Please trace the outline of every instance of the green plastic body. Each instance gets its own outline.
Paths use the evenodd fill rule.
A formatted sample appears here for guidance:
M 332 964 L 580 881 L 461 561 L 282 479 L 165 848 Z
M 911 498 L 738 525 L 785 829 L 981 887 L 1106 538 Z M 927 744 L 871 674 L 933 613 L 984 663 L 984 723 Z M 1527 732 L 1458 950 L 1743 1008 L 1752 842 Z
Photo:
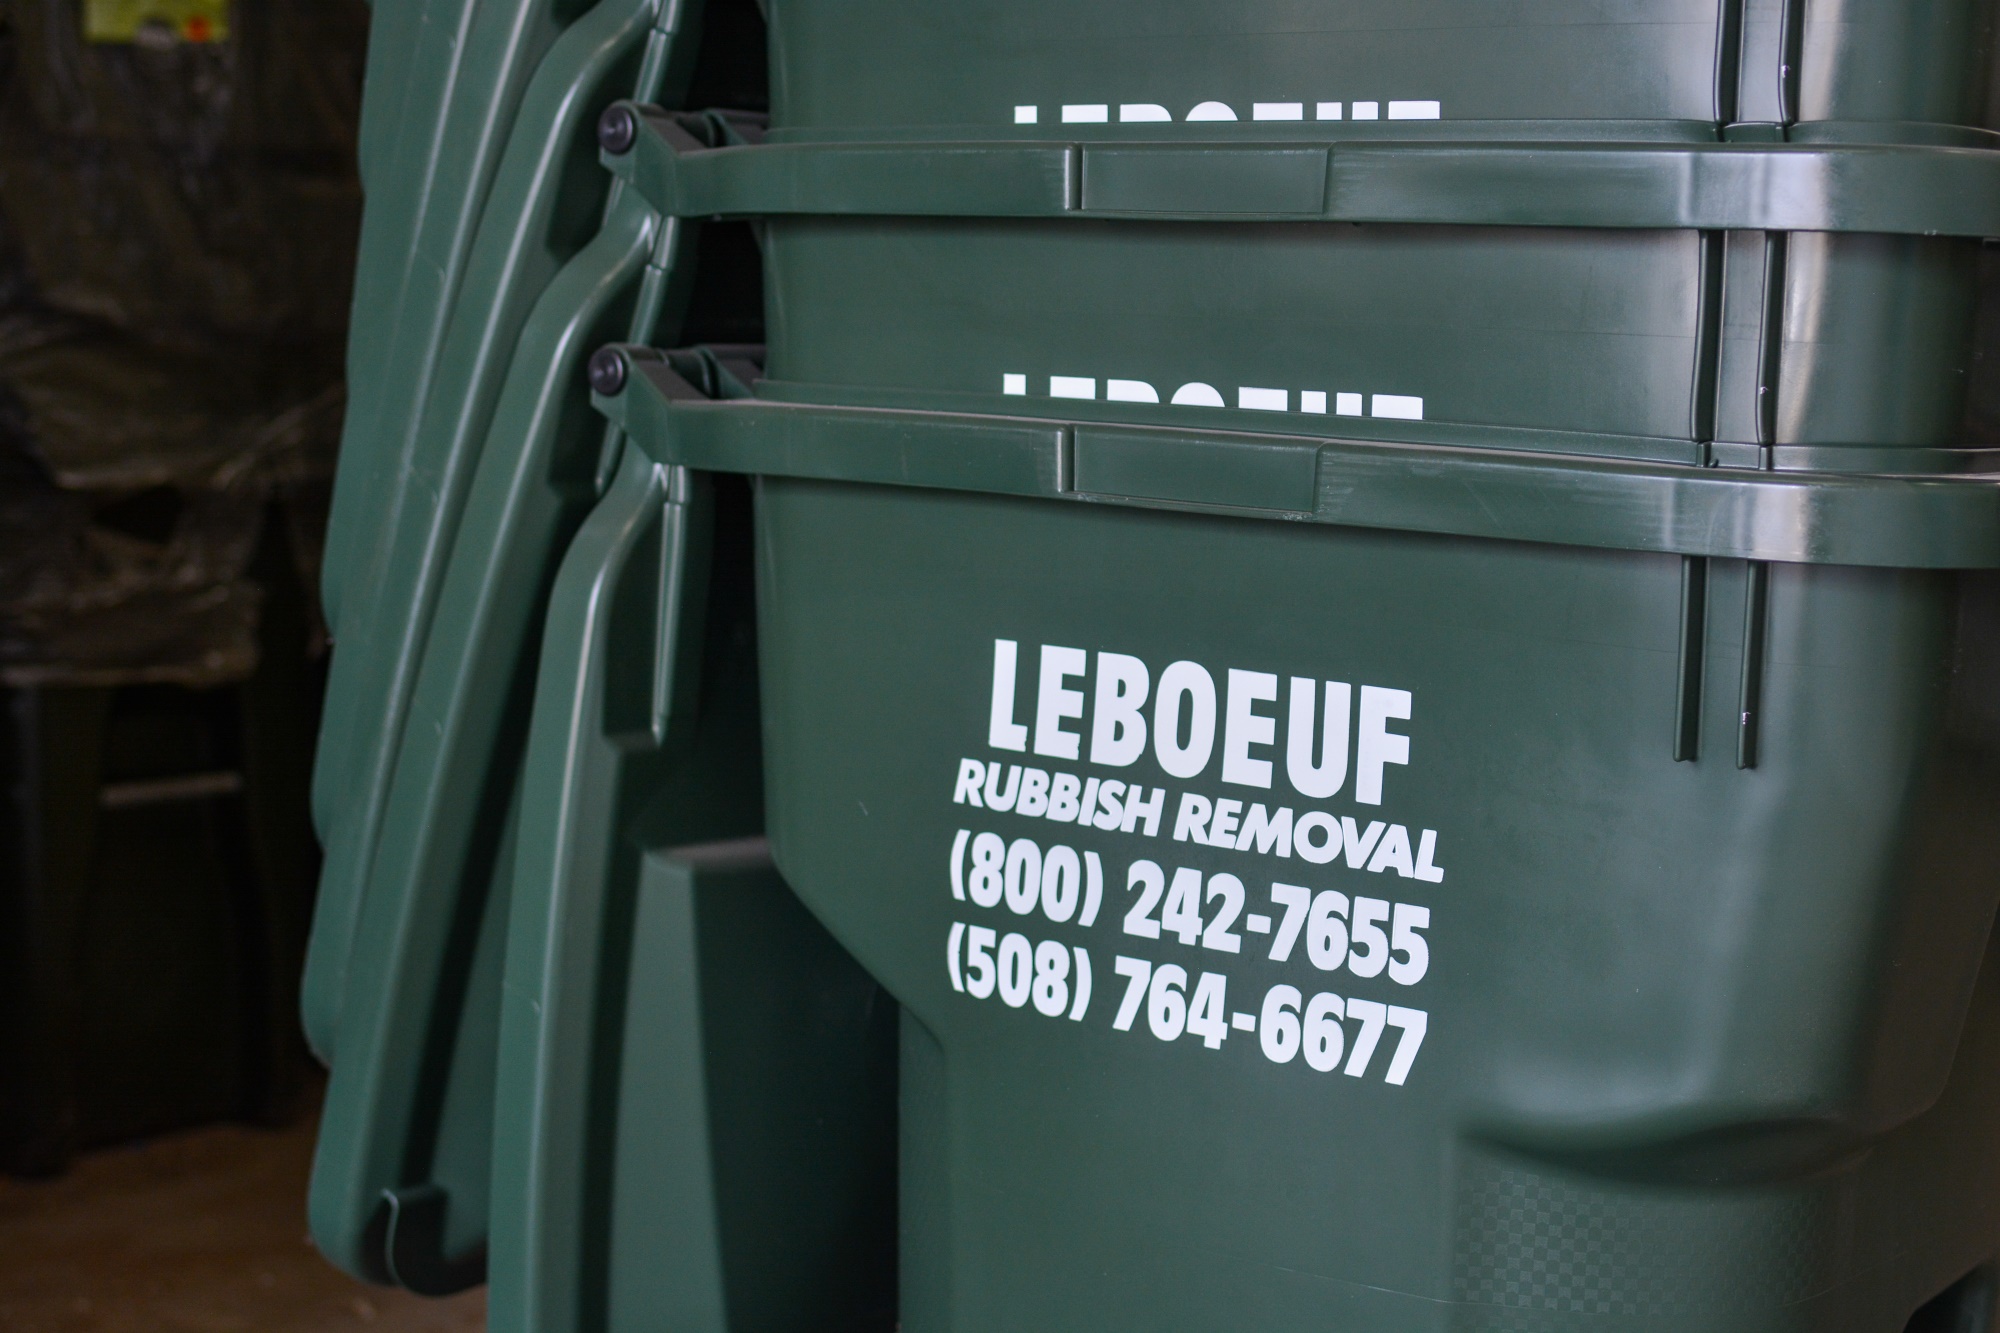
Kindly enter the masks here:
M 345 454 L 341 476 L 364 484 L 369 467 L 394 470 L 369 550 L 371 596 L 334 625 L 337 642 L 315 776 L 326 850 L 303 994 L 306 1033 L 334 1071 L 315 1169 L 311 1211 L 316 1242 L 327 1256 L 357 1275 L 436 1292 L 462 1288 L 483 1273 L 490 1071 L 491 1005 L 464 999 L 499 984 L 494 947 L 453 958 L 437 941 L 469 929 L 473 942 L 486 933 L 451 894 L 411 895 L 405 879 L 369 903 L 370 873 L 414 677 L 464 495 L 520 340 L 528 364 L 512 390 L 510 429 L 552 435 L 549 375 L 564 368 L 562 348 L 621 326 L 657 226 L 645 209 L 585 247 L 606 191 L 588 172 L 594 111 L 609 78 L 628 89 L 654 13 L 646 4 L 601 6 L 551 37 L 548 56 L 515 93 L 522 119 L 495 168 L 494 208 L 467 243 L 466 272 L 478 281 L 464 300 L 442 294 L 439 352 L 401 403 L 385 404 L 383 421 L 413 451 L 387 460 L 375 448 Z M 349 1059 L 334 1054 L 349 994 L 358 1013 Z M 507 820 L 474 796 L 467 802 L 496 838 Z M 492 860 L 481 856 L 469 872 L 476 907 Z M 420 322 L 398 317 L 389 336 L 416 336 Z M 360 977 L 350 975 L 356 938 L 365 941 Z M 364 324 L 353 332 L 357 347 L 373 336 Z
M 895 1115 L 898 1008 L 818 924 L 777 876 L 761 838 L 649 854 L 632 910 L 619 1112 L 619 1179 L 610 1183 L 609 1228 L 618 1238 L 615 1324 L 663 1323 L 686 1330 L 879 1325 L 895 1311 Z
M 376 13 L 360 147 L 367 198 L 356 283 L 356 325 L 351 329 L 349 375 L 354 382 L 330 524 L 322 591 L 330 623 L 338 631 L 346 621 L 346 589 L 374 563 L 370 550 L 399 503 L 400 438 L 415 426 L 482 211 L 526 85 L 563 26 L 563 14 L 551 4 L 412 3 L 400 0 Z
M 697 268 L 692 226 L 662 220 L 594 166 L 596 112 L 617 93 L 761 97 L 740 48 L 761 52 L 739 6 L 600 5 L 575 21 L 554 45 L 525 92 L 447 339 L 405 488 L 421 493 L 397 527 L 369 610 L 375 627 L 344 641 L 319 762 L 323 787 L 343 764 L 350 770 L 331 825 L 304 1004 L 308 1029 L 333 1067 L 310 1200 L 314 1235 L 325 1253 L 357 1275 L 438 1295 L 484 1280 L 488 1219 L 494 1064 L 521 763 L 540 626 L 556 564 L 618 455 L 618 437 L 587 409 L 581 362 L 608 337 L 675 337 L 691 294 L 713 292 Z
M 764 1187 L 719 1165 L 709 1048 L 689 1038 L 687 988 L 716 974 L 692 938 L 687 845 L 767 833 L 785 882 L 900 1006 L 898 1321 L 903 1329 L 1897 1330 L 1940 1293 L 1971 1321 L 1999 1246 L 1994 921 L 2000 493 L 1965 428 L 1980 237 L 2000 227 L 1990 110 L 1991 5 L 1649 3 L 1606 14 L 1563 5 L 1349 4 L 1332 17 L 1283 5 L 948 6 L 772 0 L 772 134 L 723 147 L 658 114 L 608 167 L 668 218 L 761 218 L 769 365 L 752 398 L 689 383 L 686 363 L 629 349 L 623 389 L 596 402 L 629 440 L 550 593 L 519 786 L 502 752 L 449 740 L 409 773 L 406 865 L 462 869 L 459 847 L 498 848 L 469 996 L 500 993 L 492 1123 L 492 1326 L 505 1331 L 883 1324 L 865 1281 L 754 1312 L 728 1278 L 743 1252 L 717 1218 Z M 859 1133 L 826 1152 L 796 1206 L 866 1207 L 888 1175 Z M 507 654 L 480 671 L 440 665 L 424 717 L 496 717 Z M 437 930 L 384 918 L 365 953 L 396 947 L 420 995 Z M 489 754 L 486 833 L 429 789 Z M 829 1074 L 803 1059 L 751 1075 L 778 1106 Z M 450 1213 L 423 1186 L 395 1205 L 432 1227 Z M 496 596 L 489 556 L 453 599 Z M 821 1054 L 864 1070 L 874 1046 L 833 1043 Z M 445 1067 L 402 1036 L 401 1070 Z M 475 902 L 445 891 L 407 921 Z M 484 1124 L 447 1096 L 437 1124 Z
M 623 1080 L 674 1079 L 648 1023 L 631 1027 L 629 954 L 648 850 L 756 834 L 762 814 L 748 546 L 749 500 L 740 482 L 717 488 L 627 450 L 611 486 L 571 547 L 554 589 L 542 650 L 523 789 L 524 816 L 509 916 L 496 1097 L 490 1327 L 544 1333 L 571 1328 L 656 1326 L 681 1299 L 659 1284 L 657 1205 L 678 1206 L 648 1170 L 625 1174 L 626 1162 L 643 1160 L 682 1179 L 688 1163 L 630 1151 L 653 1133 L 698 1133 L 624 1101 Z M 716 564 L 717 533 L 733 558 Z
M 1198 0 L 1109 0 L 1081 13 L 1054 0 L 1024 5 L 981 0 L 940 10 L 897 0 L 771 0 L 774 125 L 814 135 L 874 126 L 1014 126 L 1016 106 L 1039 106 L 1038 126 L 1061 123 L 1061 106 L 1105 106 L 1113 126 L 1125 105 L 1159 107 L 1179 122 L 1197 105 L 1216 101 L 1248 124 L 1258 104 L 1303 103 L 1303 118 L 1316 120 L 1320 101 L 1341 101 L 1343 122 L 1355 122 L 1354 102 L 1372 103 L 1384 129 L 1395 130 L 1395 102 L 1436 102 L 1439 120 L 1460 121 L 1918 122 L 1985 125 L 1993 16 L 1989 0 L 1915 4 L 1889 0 L 1804 4 L 1773 0 L 1653 0 L 1610 6 L 1526 0 L 1499 8 L 1448 0 L 1352 0 L 1337 7 L 1304 7 L 1277 1 L 1221 7 Z
M 1068 12 L 775 3 L 770 141 L 706 153 L 663 126 L 611 165 L 668 212 L 764 215 L 769 369 L 751 401 L 698 402 L 668 362 L 630 351 L 624 389 L 597 401 L 658 463 L 754 475 L 767 834 L 788 884 L 906 1011 L 901 1068 L 901 1326 L 906 1329 L 1847 1330 L 1892 1333 L 1949 1288 L 1952 1318 L 1986 1318 L 1975 1273 L 2000 1250 L 1991 1058 L 2000 1030 L 1988 945 L 1996 900 L 1996 486 L 1964 430 L 1979 237 L 2000 221 L 1967 182 L 1986 178 L 1987 7 L 1659 5 L 1599 23 L 1559 7 L 1346 6 L 1337 19 L 1170 4 Z M 1355 122 L 1355 101 L 1435 98 L 1435 123 Z
M 520 98 L 520 131 L 507 144 L 495 171 L 491 202 L 465 258 L 465 294 L 447 293 L 435 355 L 406 404 L 383 403 L 388 435 L 342 457 L 341 479 L 376 493 L 360 516 L 333 515 L 350 536 L 363 525 L 375 528 L 358 577 L 370 592 L 331 623 L 337 645 L 315 780 L 326 858 L 305 996 L 307 1034 L 324 1057 L 334 1050 L 349 937 L 365 884 L 412 683 L 464 497 L 522 328 L 556 271 L 588 242 L 604 204 L 603 180 L 588 169 L 595 108 L 616 90 L 628 89 L 654 13 L 653 0 L 613 0 L 562 32 Z M 388 328 L 391 337 L 417 337 L 420 321 L 401 316 Z M 377 335 L 363 324 L 350 335 L 357 345 Z M 371 467 L 388 478 L 368 483 Z
M 760 622 L 771 839 L 787 879 L 919 1025 L 905 1048 L 904 1151 L 903 1328 L 1900 1329 L 1912 1310 L 1998 1249 L 1994 990 L 1976 990 L 1995 899 L 1994 692 L 1992 577 L 1771 565 L 1758 764 L 1740 769 L 1735 745 L 1748 564 L 1717 563 L 1707 605 L 1699 761 L 1675 762 L 1684 568 L 1675 558 L 767 479 L 760 489 Z M 1230 710 L 1231 671 L 1276 677 L 1275 743 L 1243 752 L 1276 768 L 1268 787 L 1223 779 L 1228 723 L 1219 715 L 1210 763 L 1190 779 L 1164 771 L 1153 746 L 1120 767 L 1089 763 L 1099 716 L 1091 673 L 1057 682 L 1088 700 L 1071 721 L 1049 715 L 1046 646 L 1139 658 L 1157 683 L 1175 662 L 1200 664 Z M 976 849 L 963 848 L 964 900 L 952 888 L 958 831 L 1102 860 L 1102 911 L 1055 922 L 1064 890 L 982 906 Z M 1342 791 L 1309 801 L 1287 779 L 1296 681 L 1352 683 L 1354 760 Z M 1077 964 L 1053 1015 L 1035 983 L 985 990 L 961 927 L 1030 941 L 1088 954 L 1095 987 L 1075 1017 Z M 1060 776 L 1025 818 L 1015 769 L 1165 791 L 1161 819 L 1057 821 L 1079 796 Z M 1408 693 L 1407 762 L 1385 770 L 1378 804 L 1358 800 L 1365 682 Z M 1325 822 L 1283 856 L 1240 830 L 1251 808 L 1322 811 L 1360 836 L 1324 864 Z M 1340 1060 L 1283 1036 L 1282 987 L 1344 1000 Z M 995 639 L 1019 644 L 1012 712 L 1042 753 L 991 746 Z M 1199 922 L 1149 938 L 1171 896 L 1140 917 L 1145 861 L 1171 889 L 1190 871 Z M 1273 962 L 1287 910 L 1280 884 L 1338 898 Z M 1177 1010 L 1208 976 L 1218 977 L 1215 1048 Z M 1408 985 L 1416 954 L 1384 935 L 1426 910 L 1428 967 Z M 953 802 L 969 759 L 1012 810 Z M 1121 1032 L 1124 957 L 1144 962 L 1149 986 Z M 1396 1068 L 1410 1038 L 1397 1009 L 1428 1016 L 1408 1069 Z M 1187 795 L 1236 818 L 1193 823 Z
M 573 526 L 589 490 L 599 432 L 575 411 L 580 362 L 599 339 L 623 327 L 657 236 L 657 220 L 636 201 L 615 212 L 605 230 L 553 284 L 526 332 L 493 438 L 474 483 L 466 537 L 445 571 L 437 625 L 413 690 L 412 715 L 418 721 L 397 757 L 373 872 L 355 905 L 343 982 L 340 1033 L 313 1182 L 312 1213 L 321 1246 L 369 1273 L 418 1287 L 463 1284 L 459 1278 L 424 1278 L 413 1255 L 385 1271 L 375 1246 L 393 1251 L 393 1238 L 371 1242 L 385 1193 L 422 1183 L 451 1200 L 434 1267 L 474 1271 L 485 1237 L 493 1047 L 510 860 L 506 854 L 530 681 L 523 678 L 532 619 L 545 604 L 550 538 Z M 479 540 L 510 519 L 527 528 L 505 543 Z M 343 943 L 330 927 L 313 942 L 320 961 Z M 448 1045 L 437 1041 L 438 1026 L 455 1032 Z

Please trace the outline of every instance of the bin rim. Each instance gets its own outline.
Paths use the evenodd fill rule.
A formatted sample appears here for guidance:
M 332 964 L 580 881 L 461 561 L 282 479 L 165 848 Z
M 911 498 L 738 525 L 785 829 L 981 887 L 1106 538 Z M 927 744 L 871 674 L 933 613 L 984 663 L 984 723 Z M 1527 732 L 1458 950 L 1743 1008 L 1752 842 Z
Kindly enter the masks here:
M 721 142 L 685 117 L 626 102 L 639 127 L 630 146 L 600 159 L 665 215 L 691 217 L 874 216 L 1205 222 L 1326 222 L 1617 229 L 1811 231 L 1983 238 L 2000 234 L 2000 149 L 1928 142 L 1834 141 L 1818 136 L 1804 142 L 1553 139 L 1273 139 L 1205 142 L 864 140 Z
M 2000 475 L 1776 471 L 1349 437 L 1287 435 L 1013 415 L 706 396 L 653 349 L 613 344 L 597 356 L 616 355 L 626 367 L 618 393 L 592 395 L 593 404 L 655 462 L 705 471 L 954 491 L 1287 522 L 1783 563 L 1934 569 L 2000 568 Z

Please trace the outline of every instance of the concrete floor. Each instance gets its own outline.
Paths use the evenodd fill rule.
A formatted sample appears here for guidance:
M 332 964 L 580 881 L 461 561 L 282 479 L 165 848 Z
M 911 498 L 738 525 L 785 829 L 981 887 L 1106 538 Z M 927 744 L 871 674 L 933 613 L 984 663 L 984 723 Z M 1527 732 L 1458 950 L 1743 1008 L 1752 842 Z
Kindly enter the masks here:
M 305 1235 L 304 1200 L 315 1126 L 310 1121 L 277 1133 L 237 1127 L 209 1129 L 87 1155 L 62 1179 L 45 1182 L 0 1181 L 0 1328 L 10 1333 L 239 1333 L 476 1333 L 485 1326 L 483 1290 L 439 1302 L 357 1283 L 323 1261 Z

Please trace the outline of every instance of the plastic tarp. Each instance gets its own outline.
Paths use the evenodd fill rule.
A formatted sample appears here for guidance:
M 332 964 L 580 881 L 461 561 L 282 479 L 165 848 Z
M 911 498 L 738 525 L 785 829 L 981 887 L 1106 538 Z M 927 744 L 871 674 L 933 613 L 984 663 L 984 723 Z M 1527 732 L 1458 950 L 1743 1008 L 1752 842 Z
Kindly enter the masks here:
M 245 573 L 269 513 L 284 514 L 309 587 L 343 404 L 342 365 L 361 192 L 353 163 L 368 10 L 357 0 L 271 0 L 231 12 L 222 40 L 190 41 L 168 24 L 138 23 L 130 40 L 92 40 L 80 0 L 0 0 L 0 683 L 20 685 L 164 680 L 199 685 L 239 678 L 254 669 L 258 590 Z

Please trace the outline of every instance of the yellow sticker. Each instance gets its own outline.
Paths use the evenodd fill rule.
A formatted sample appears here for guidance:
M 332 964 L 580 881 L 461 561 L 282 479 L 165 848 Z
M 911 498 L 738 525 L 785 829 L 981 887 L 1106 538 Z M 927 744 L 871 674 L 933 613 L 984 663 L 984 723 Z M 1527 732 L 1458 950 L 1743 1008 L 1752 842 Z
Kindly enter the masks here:
M 131 43 L 149 38 L 192 43 L 206 43 L 224 40 L 229 34 L 229 0 L 84 0 L 84 35 L 88 41 L 104 43 Z

